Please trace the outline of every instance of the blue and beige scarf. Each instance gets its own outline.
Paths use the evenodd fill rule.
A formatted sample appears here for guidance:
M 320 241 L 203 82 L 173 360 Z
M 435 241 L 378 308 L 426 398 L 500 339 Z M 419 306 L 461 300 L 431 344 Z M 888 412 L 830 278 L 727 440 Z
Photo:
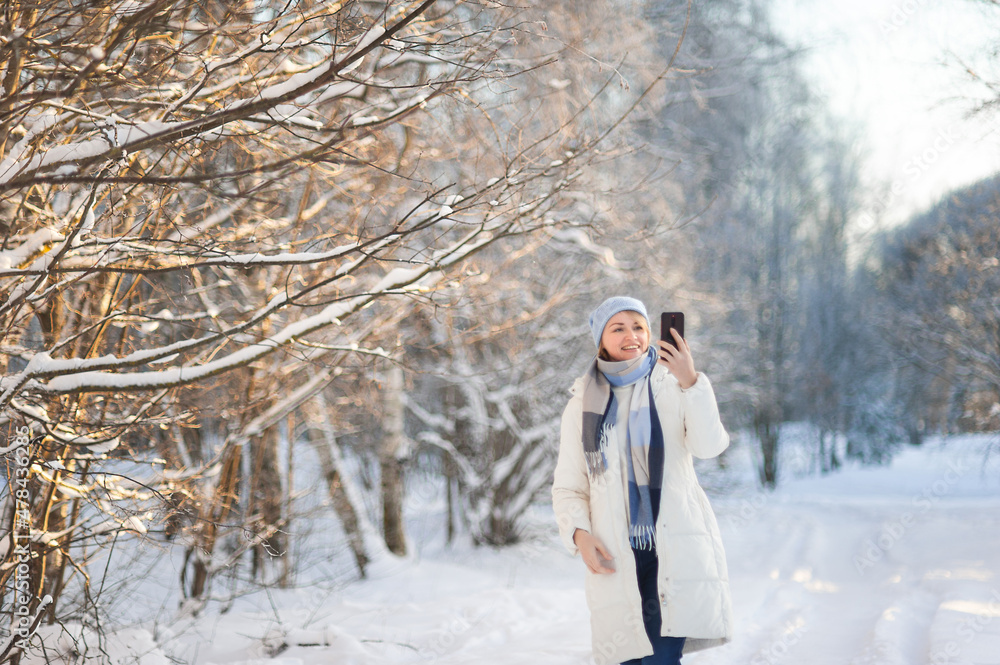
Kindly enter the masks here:
M 652 347 L 646 355 L 630 361 L 614 362 L 596 359 L 586 374 L 583 395 L 583 445 L 589 473 L 592 479 L 607 471 L 607 451 L 616 441 L 617 400 L 611 387 L 635 384 L 630 402 L 626 434 L 629 507 L 629 537 L 632 547 L 638 549 L 652 549 L 655 545 L 655 527 L 659 507 L 664 461 L 664 445 L 662 431 L 654 402 L 650 377 L 656 362 L 656 351 Z

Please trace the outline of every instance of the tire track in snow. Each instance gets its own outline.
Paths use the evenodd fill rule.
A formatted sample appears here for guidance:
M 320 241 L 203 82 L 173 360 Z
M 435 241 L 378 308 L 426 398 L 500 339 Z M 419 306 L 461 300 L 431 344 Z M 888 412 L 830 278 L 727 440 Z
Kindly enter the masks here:
M 917 665 L 927 662 L 924 658 L 929 646 L 929 629 L 941 600 L 938 597 L 924 589 L 916 588 L 897 597 L 896 601 L 885 608 L 873 627 L 869 641 L 860 654 L 850 661 L 850 665 Z
M 731 579 L 751 579 L 749 583 L 733 585 L 735 621 L 740 638 L 725 647 L 686 656 L 684 661 L 700 665 L 731 663 L 761 665 L 782 662 L 785 655 L 807 630 L 801 586 L 795 578 L 816 534 L 816 520 L 808 515 L 785 516 L 776 520 L 778 509 L 772 505 L 763 505 L 756 511 L 753 521 L 729 522 L 730 529 L 722 528 L 727 547 Z M 720 507 L 720 516 L 724 526 L 726 522 L 725 507 Z M 766 577 L 761 576 L 761 571 L 767 571 Z
M 729 552 L 737 616 L 737 639 L 726 647 L 685 658 L 694 665 L 808 663 L 812 665 L 923 665 L 928 662 L 929 631 L 940 603 L 940 596 L 920 582 L 925 572 L 907 573 L 911 547 L 924 544 L 901 539 L 876 565 L 860 572 L 853 559 L 869 539 L 899 514 L 901 504 L 895 501 L 873 506 L 844 501 L 769 501 L 753 525 L 723 533 Z

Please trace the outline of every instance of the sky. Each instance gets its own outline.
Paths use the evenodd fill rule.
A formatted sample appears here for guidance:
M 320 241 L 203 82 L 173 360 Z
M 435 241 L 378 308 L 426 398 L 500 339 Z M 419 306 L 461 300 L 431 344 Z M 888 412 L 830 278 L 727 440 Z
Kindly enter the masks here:
M 984 88 L 972 84 L 963 64 L 1000 81 L 1000 55 L 989 55 L 1000 46 L 1000 8 L 973 0 L 778 0 L 773 5 L 775 24 L 790 42 L 806 49 L 804 71 L 830 111 L 858 137 L 857 146 L 863 157 L 863 177 L 871 192 L 865 209 L 858 215 L 856 231 L 864 232 L 899 224 L 938 201 L 947 192 L 1000 172 L 1000 113 L 969 115 L 977 100 L 985 98 Z

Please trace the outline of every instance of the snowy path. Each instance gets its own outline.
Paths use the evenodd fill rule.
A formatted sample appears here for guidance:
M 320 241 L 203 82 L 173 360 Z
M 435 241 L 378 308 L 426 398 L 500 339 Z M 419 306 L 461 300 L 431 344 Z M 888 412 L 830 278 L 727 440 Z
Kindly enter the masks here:
M 834 500 L 801 497 L 761 508 L 759 518 L 742 532 L 727 531 L 738 635 L 733 645 L 687 659 L 699 665 L 731 663 L 771 663 L 850 664 L 1000 663 L 1000 621 L 993 621 L 1000 613 L 1000 503 L 992 499 L 946 502 L 918 516 L 911 500 L 865 503 L 845 497 Z
M 725 647 L 686 656 L 685 665 L 760 665 L 764 664 L 861 665 L 1000 664 L 1000 475 L 994 462 L 984 476 L 981 446 L 906 450 L 888 468 L 852 469 L 827 477 L 793 481 L 769 496 L 747 490 L 714 500 L 728 553 L 735 608 L 737 639 Z M 582 589 L 582 562 L 563 553 L 542 513 L 538 519 L 544 534 L 532 542 L 504 550 L 426 547 L 420 560 L 386 562 L 373 578 L 321 599 L 303 590 L 272 597 L 273 610 L 231 612 L 199 627 L 200 639 L 188 630 L 166 649 L 187 662 L 304 665 L 323 663 L 378 665 L 392 663 L 483 663 L 501 665 L 582 665 L 590 662 L 588 614 Z
M 733 663 L 775 663 L 915 665 L 929 663 L 1000 663 L 1000 584 L 1000 498 L 995 465 L 984 478 L 979 451 L 906 450 L 890 468 L 854 470 L 826 478 L 795 481 L 770 498 L 744 502 L 734 514 L 726 501 L 720 508 L 733 583 L 738 639 L 726 647 L 687 659 L 698 665 Z

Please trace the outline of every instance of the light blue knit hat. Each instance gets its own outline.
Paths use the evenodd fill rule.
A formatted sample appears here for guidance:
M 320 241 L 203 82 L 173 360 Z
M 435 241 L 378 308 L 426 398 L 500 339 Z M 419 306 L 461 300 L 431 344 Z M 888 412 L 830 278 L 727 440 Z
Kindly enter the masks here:
M 616 296 L 607 299 L 596 308 L 590 316 L 589 321 L 595 344 L 599 348 L 604 329 L 610 319 L 618 313 L 624 311 L 634 311 L 644 316 L 649 327 L 649 321 L 645 305 L 637 299 L 625 296 Z

